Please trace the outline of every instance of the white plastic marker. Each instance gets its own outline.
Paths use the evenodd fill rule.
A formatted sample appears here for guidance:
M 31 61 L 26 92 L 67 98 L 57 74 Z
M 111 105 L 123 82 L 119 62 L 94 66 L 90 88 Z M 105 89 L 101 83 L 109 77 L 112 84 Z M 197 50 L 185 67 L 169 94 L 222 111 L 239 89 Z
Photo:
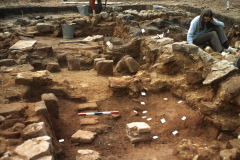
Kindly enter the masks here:
M 176 130 L 172 132 L 173 134 L 174 135 L 175 135 L 179 132 Z
M 78 116 L 90 115 L 94 115 L 105 114 L 117 114 L 120 112 L 118 111 L 108 111 L 106 112 L 97 112 L 83 113 L 78 113 Z
M 141 29 L 142 33 L 145 33 L 145 29 Z
M 141 112 L 143 113 L 147 113 L 146 109 L 145 111 Z
M 59 142 L 64 142 L 64 139 L 60 139 Z
M 142 96 L 146 96 L 146 93 L 145 92 L 141 92 Z
M 145 102 L 141 102 L 141 105 L 145 105 Z
M 167 98 L 163 98 L 165 100 L 169 100 Z
M 166 121 L 164 118 L 160 120 L 162 123 L 165 123 Z
M 183 102 L 181 101 L 177 102 L 179 103 Z
M 186 117 L 184 116 L 180 119 L 185 120 L 186 120 Z
M 157 136 L 153 136 L 153 139 L 157 139 L 159 137 Z
M 152 118 L 147 118 L 148 121 L 152 120 Z
M 169 30 L 167 30 L 167 33 L 169 33 Z
M 148 116 L 142 116 L 142 118 L 146 118 Z
M 136 113 L 138 112 L 136 110 L 132 110 Z

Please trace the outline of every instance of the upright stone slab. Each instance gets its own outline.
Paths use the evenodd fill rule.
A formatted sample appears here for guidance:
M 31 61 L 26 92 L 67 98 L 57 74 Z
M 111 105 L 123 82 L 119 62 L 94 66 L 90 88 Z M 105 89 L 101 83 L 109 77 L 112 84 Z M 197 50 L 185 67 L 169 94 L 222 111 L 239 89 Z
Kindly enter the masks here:
M 68 70 L 71 71 L 80 70 L 80 60 L 76 58 L 68 60 Z
M 98 152 L 91 150 L 87 149 L 85 150 L 78 150 L 77 157 L 76 155 L 76 160 L 101 160 L 100 154 Z
M 72 143 L 91 143 L 94 139 L 96 137 L 97 133 L 95 132 L 87 131 L 79 130 L 74 134 L 72 135 L 71 140 Z
M 125 63 L 128 68 L 128 70 L 132 73 L 137 73 L 139 70 L 140 64 L 131 57 L 129 57 L 125 59 Z
M 99 61 L 97 64 L 96 69 L 97 67 L 97 74 L 100 75 L 113 75 L 113 60 L 102 60 L 104 61 Z
M 54 117 L 55 118 L 59 118 L 59 111 L 58 100 L 56 96 L 52 93 L 47 93 L 49 94 L 44 94 L 41 96 L 41 100 L 44 101 L 50 115 Z

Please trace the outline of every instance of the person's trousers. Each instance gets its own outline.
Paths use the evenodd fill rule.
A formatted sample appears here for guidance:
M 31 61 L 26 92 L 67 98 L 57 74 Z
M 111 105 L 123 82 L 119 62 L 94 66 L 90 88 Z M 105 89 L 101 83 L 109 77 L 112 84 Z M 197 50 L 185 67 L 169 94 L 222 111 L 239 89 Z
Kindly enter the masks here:
M 97 0 L 98 2 L 98 8 L 99 14 L 102 10 L 102 5 L 101 0 Z M 89 0 L 91 5 L 91 9 L 94 10 L 95 10 L 95 0 Z
M 198 36 L 193 40 L 193 44 L 198 45 L 202 45 L 209 41 L 210 41 L 210 42 L 212 46 L 214 51 L 217 52 L 221 52 L 222 50 L 222 44 L 227 41 L 227 38 L 225 33 L 222 27 L 223 26 L 217 26 L 215 27 L 210 31 L 204 34 Z

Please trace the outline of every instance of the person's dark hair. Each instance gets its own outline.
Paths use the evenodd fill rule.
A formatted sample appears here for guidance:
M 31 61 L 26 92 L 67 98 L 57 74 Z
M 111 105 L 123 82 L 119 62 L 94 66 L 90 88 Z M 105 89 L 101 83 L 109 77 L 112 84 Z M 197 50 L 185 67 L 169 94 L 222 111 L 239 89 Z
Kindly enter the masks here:
M 205 11 L 204 9 L 200 15 L 200 18 L 199 23 L 200 23 L 199 28 L 199 32 L 203 30 L 204 28 L 205 21 L 204 23 L 204 17 L 206 17 L 213 18 L 213 14 L 211 10 L 209 9 L 205 9 Z M 209 21 L 207 24 L 207 27 L 208 29 L 212 27 L 212 26 Z

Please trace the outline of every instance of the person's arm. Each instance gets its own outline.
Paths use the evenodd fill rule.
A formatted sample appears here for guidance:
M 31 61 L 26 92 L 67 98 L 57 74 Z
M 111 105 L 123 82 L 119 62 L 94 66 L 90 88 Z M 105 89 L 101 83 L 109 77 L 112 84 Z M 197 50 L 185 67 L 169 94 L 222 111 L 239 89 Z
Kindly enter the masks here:
M 190 27 L 188 31 L 187 38 L 187 42 L 191 44 L 193 44 L 194 32 L 196 31 L 198 23 L 198 20 L 197 19 L 193 19 L 190 25 Z
M 220 26 L 225 27 L 224 23 L 217 20 L 218 19 L 213 18 L 212 24 L 214 24 L 216 26 Z

